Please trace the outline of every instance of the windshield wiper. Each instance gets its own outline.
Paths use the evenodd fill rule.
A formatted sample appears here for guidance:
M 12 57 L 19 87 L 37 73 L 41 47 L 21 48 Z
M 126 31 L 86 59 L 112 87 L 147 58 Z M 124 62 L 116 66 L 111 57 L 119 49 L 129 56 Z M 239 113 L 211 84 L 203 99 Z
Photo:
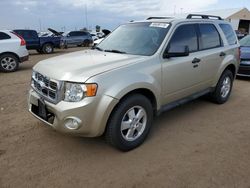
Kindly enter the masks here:
M 116 53 L 125 54 L 127 53 L 122 51 L 111 49 L 113 50 L 103 50 L 106 52 L 111 52 Z
M 92 47 L 92 49 L 96 49 L 100 51 L 105 51 L 103 49 L 97 46 L 93 46 L 95 47 Z

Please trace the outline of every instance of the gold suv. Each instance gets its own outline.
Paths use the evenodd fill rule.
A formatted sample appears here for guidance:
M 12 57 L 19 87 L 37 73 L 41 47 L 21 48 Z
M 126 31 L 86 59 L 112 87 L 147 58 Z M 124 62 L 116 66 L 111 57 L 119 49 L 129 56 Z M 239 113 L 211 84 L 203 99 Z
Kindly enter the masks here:
M 91 49 L 68 54 L 42 61 L 33 68 L 31 87 L 28 98 L 29 110 L 34 116 L 58 131 L 86 137 L 94 137 L 105 134 L 108 142 L 120 150 L 128 151 L 142 144 L 149 132 L 153 122 L 153 118 L 161 112 L 177 106 L 206 94 L 210 96 L 216 103 L 221 104 L 226 102 L 230 95 L 239 64 L 239 44 L 236 36 L 230 24 L 219 17 L 213 16 L 192 14 L 183 19 L 151 17 L 144 21 L 132 22 L 122 25 L 115 30 L 98 45 Z

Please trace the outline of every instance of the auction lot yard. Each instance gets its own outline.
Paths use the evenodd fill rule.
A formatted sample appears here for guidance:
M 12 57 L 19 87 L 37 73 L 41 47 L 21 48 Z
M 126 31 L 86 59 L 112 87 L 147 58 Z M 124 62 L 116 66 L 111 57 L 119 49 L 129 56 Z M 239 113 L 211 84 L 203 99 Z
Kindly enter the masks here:
M 58 50 L 52 55 L 41 55 L 31 51 L 30 60 L 21 64 L 19 71 L 11 74 L 0 73 L 0 187 L 13 187 L 17 188 L 24 187 L 140 187 L 159 187 L 182 188 L 194 187 L 201 188 L 211 187 L 240 188 L 250 188 L 250 79 L 237 79 L 229 102 L 223 105 L 217 105 L 203 99 L 199 99 L 164 113 L 156 119 L 150 135 L 144 144 L 135 150 L 125 153 L 116 150 L 105 143 L 104 138 L 82 138 L 72 137 L 58 133 L 29 114 L 27 107 L 27 94 L 29 87 L 32 67 L 41 60 L 68 52 L 83 49 L 81 48 L 71 48 L 67 50 Z

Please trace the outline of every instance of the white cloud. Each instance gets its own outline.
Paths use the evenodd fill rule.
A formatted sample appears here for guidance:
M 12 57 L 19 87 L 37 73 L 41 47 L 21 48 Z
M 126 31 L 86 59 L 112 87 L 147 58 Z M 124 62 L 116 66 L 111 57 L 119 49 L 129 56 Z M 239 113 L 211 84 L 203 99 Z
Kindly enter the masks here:
M 83 8 L 86 6 L 90 9 L 100 9 L 103 11 L 112 12 L 118 14 L 132 16 L 139 16 L 166 15 L 170 15 L 174 13 L 174 12 L 179 13 L 184 12 L 201 11 L 212 5 L 215 5 L 219 0 L 211 0 L 207 1 L 201 0 L 174 0 L 176 1 L 170 0 L 143 0 L 139 1 L 133 0 L 122 0 L 118 1 L 112 0 L 91 0 L 93 1 L 85 0 L 57 0 L 61 5 L 66 6 L 70 6 L 73 8 Z

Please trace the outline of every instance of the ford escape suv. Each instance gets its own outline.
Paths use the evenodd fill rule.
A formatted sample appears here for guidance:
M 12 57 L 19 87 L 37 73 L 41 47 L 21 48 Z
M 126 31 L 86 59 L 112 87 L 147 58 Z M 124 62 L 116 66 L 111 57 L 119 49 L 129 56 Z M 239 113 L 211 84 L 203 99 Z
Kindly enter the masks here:
M 204 15 L 189 15 L 184 19 L 166 18 L 152 17 L 146 20 L 128 23 L 120 26 L 98 45 L 92 49 L 76 52 L 45 60 L 34 66 L 31 81 L 31 87 L 28 98 L 29 111 L 37 118 L 60 132 L 87 137 L 95 137 L 105 134 L 107 142 L 117 148 L 126 152 L 142 144 L 149 132 L 152 125 L 154 116 L 165 110 L 169 109 L 206 94 L 210 96 L 213 101 L 219 104 L 225 103 L 228 99 L 232 90 L 233 82 L 239 66 L 239 45 L 236 35 L 228 22 L 224 21 L 219 17 Z

